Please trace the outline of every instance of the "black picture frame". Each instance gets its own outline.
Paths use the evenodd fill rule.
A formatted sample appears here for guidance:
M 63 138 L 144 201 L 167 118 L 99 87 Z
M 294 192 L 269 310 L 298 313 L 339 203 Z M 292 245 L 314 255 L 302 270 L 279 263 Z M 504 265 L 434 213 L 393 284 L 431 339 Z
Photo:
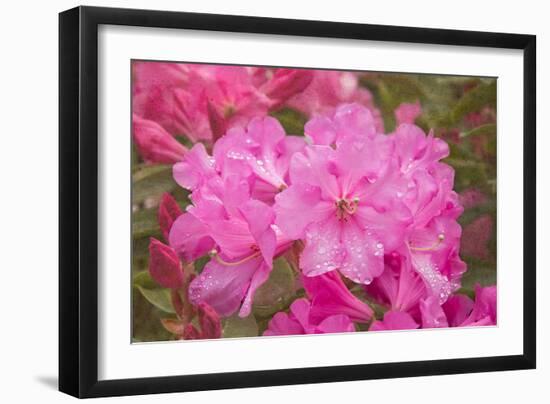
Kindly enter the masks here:
M 536 36 L 527 35 L 389 26 L 176 12 L 88 7 L 78 7 L 59 14 L 59 245 L 59 390 L 80 398 L 283 385 L 494 371 L 535 368 L 536 362 L 536 140 Z M 289 369 L 99 381 L 98 373 L 98 29 L 99 24 L 200 30 L 399 42 L 518 49 L 523 50 L 524 66 L 523 114 L 524 170 L 523 354 L 519 355 L 490 357 Z

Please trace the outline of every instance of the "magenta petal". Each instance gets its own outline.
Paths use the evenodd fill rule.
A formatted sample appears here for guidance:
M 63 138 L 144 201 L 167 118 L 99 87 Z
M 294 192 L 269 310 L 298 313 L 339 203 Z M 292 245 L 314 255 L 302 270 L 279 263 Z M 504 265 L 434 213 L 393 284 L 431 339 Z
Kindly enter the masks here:
M 464 323 L 468 316 L 471 312 L 473 308 L 473 301 L 469 297 L 465 295 L 461 295 L 457 294 L 457 295 L 452 296 L 444 303 L 443 307 L 450 326 L 455 327 L 459 326 Z
M 326 318 L 322 321 L 316 326 L 316 331 L 322 333 L 331 333 L 354 332 L 355 328 L 353 323 L 347 315 L 340 314 L 338 315 L 333 315 Z
M 389 311 L 385 313 L 383 321 L 375 321 L 368 330 L 371 331 L 398 330 L 415 329 L 419 327 L 419 326 L 409 314 L 405 312 L 397 311 Z
M 292 318 L 286 313 L 282 312 L 277 312 L 269 322 L 267 330 L 262 334 L 265 336 L 296 335 L 304 334 L 304 330 L 300 323 L 296 319 Z
M 214 248 L 214 241 L 209 235 L 208 230 L 204 224 L 193 215 L 189 213 L 184 213 L 175 220 L 171 227 L 168 239 L 170 244 L 175 250 L 185 261 L 190 262 L 202 256 Z
M 373 313 L 371 308 L 356 297 L 350 292 L 336 271 L 332 271 L 318 276 L 311 277 L 303 276 L 301 279 L 308 296 L 312 302 L 310 315 L 312 322 L 319 322 L 326 317 L 337 314 L 344 314 L 351 318 L 351 320 L 361 322 L 366 322 L 370 320 Z
M 434 296 L 430 296 L 420 302 L 420 308 L 422 320 L 422 328 L 440 328 L 449 326 L 445 313 L 440 304 L 438 299 Z

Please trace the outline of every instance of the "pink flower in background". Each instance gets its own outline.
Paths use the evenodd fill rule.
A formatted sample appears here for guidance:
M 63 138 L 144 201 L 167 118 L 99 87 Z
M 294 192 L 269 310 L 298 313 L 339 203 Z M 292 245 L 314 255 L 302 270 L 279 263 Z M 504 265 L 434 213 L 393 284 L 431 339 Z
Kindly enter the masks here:
M 320 321 L 329 316 L 339 314 L 346 314 L 352 321 L 361 322 L 367 322 L 371 319 L 373 312 L 371 308 L 356 297 L 349 291 L 337 272 L 329 272 L 322 275 L 312 277 L 302 276 L 302 282 L 311 303 L 310 317 L 312 321 Z
M 134 143 L 138 151 L 144 160 L 149 163 L 157 163 L 172 164 L 181 160 L 187 151 L 187 148 L 180 143 L 175 139 L 159 125 L 153 121 L 142 119 L 135 114 L 133 117 L 133 135 Z
M 374 124 L 378 132 L 382 133 L 384 130 L 383 120 L 379 110 L 375 107 L 371 94 L 369 90 L 360 86 L 357 74 L 351 72 L 347 72 L 323 70 L 313 70 L 314 76 L 309 86 L 303 91 L 288 100 L 287 105 L 302 112 L 310 117 L 327 114 L 333 112 L 339 105 L 347 103 L 357 103 L 369 109 L 373 117 Z
M 279 68 L 274 71 L 271 79 L 266 82 L 260 89 L 271 100 L 272 104 L 271 108 L 281 105 L 291 97 L 301 92 L 309 86 L 314 77 L 314 73 L 312 70 L 304 69 L 293 69 Z
M 291 305 L 289 313 L 279 312 L 271 319 L 266 330 L 263 335 L 266 336 L 289 335 L 312 334 L 334 333 L 351 332 L 355 331 L 355 327 L 348 316 L 343 314 L 330 315 L 322 319 L 318 318 L 314 320 L 310 317 L 311 306 L 309 301 L 304 298 L 295 300 Z
M 404 123 L 409 124 L 414 124 L 416 119 L 422 114 L 422 109 L 419 101 L 413 103 L 404 103 L 400 104 L 398 108 L 394 112 L 397 123 L 397 126 Z
M 186 136 L 192 141 L 211 139 L 211 133 L 206 112 L 206 96 L 202 87 L 202 83 L 195 71 L 195 65 L 171 63 L 145 62 L 134 62 L 133 67 L 133 113 L 141 117 L 156 122 L 172 135 Z

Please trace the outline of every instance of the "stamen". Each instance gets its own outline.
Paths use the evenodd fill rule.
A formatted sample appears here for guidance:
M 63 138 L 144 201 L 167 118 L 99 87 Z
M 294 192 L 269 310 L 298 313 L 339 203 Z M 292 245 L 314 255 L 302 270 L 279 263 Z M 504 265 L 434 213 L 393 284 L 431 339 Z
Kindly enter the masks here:
M 412 246 L 409 241 L 409 248 L 414 251 L 431 251 L 437 248 L 445 239 L 445 235 L 441 233 L 438 236 L 437 240 L 435 243 L 428 247 L 418 247 Z
M 234 262 L 229 262 L 222 259 L 217 252 L 217 251 L 213 250 L 211 253 L 212 257 L 222 265 L 231 267 L 240 265 L 260 256 L 262 252 L 258 251 L 257 251 L 250 255 L 238 261 Z

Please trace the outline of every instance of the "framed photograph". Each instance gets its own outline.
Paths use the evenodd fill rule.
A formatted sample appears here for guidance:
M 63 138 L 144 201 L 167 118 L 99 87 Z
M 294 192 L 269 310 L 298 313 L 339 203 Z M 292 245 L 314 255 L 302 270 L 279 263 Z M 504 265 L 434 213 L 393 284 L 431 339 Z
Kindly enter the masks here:
M 59 14 L 60 150 L 60 256 L 59 390 L 79 398 L 523 369 L 535 368 L 535 249 L 535 93 L 536 39 L 531 35 L 478 32 L 174 12 L 80 7 Z

